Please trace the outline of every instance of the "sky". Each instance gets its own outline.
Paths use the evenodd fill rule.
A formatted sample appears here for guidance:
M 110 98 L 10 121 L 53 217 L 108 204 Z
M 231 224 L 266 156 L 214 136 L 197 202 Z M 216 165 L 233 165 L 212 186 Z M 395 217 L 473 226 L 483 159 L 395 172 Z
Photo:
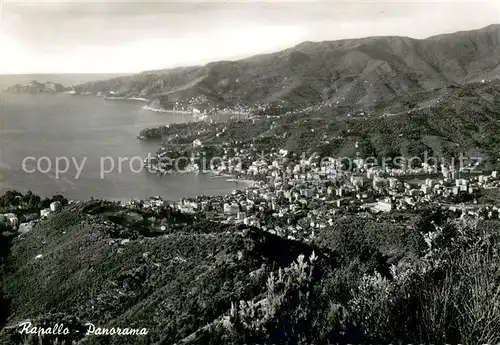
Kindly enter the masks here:
M 133 2 L 127 1 L 1 1 L 0 51 L 0 74 L 63 73 L 132 73 L 148 70 L 202 64 L 219 60 L 233 60 L 257 54 L 282 50 L 304 41 L 320 41 L 383 35 L 393 35 L 425 38 L 437 34 L 476 29 L 500 22 L 500 1 L 390 1 L 268 1 L 264 2 L 244 1 L 176 1 Z

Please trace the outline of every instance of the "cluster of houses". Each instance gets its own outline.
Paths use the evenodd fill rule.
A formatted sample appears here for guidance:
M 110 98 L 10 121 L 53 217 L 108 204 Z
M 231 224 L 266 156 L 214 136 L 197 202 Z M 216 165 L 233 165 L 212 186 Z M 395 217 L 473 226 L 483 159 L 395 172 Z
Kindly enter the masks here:
M 499 219 L 498 205 L 483 205 L 473 198 L 481 191 L 500 188 L 500 177 L 497 171 L 479 174 L 466 174 L 444 165 L 439 166 L 424 164 L 418 167 L 393 167 L 379 166 L 359 158 L 354 159 L 351 169 L 346 169 L 334 158 L 320 159 L 314 155 L 307 157 L 294 155 L 283 149 L 274 149 L 265 154 L 259 152 L 250 144 L 237 143 L 221 145 L 223 155 L 216 166 L 210 166 L 213 172 L 256 181 L 251 187 L 222 196 L 184 198 L 177 202 L 168 202 L 158 198 L 151 198 L 141 202 L 142 208 L 160 208 L 168 204 L 185 213 L 203 214 L 205 218 L 226 223 L 253 226 L 288 238 L 308 241 L 313 238 L 315 230 L 331 226 L 338 215 L 355 213 L 372 214 L 411 211 L 417 211 L 433 205 L 445 206 L 458 213 L 493 219 Z M 19 221 L 14 214 L 0 215 L 0 220 L 17 228 Z M 53 202 L 49 208 L 40 211 L 40 217 L 47 217 L 61 207 L 60 202 Z M 456 206 L 458 200 L 465 195 L 475 200 L 465 208 Z M 193 140 L 193 146 L 203 148 L 201 140 Z
M 398 169 L 368 166 L 361 161 L 356 162 L 359 168 L 354 171 L 342 171 L 335 160 L 318 161 L 299 158 L 295 160 L 287 159 L 287 152 L 283 150 L 276 151 L 264 157 L 253 151 L 251 147 L 235 150 L 228 147 L 225 151 L 225 163 L 217 167 L 216 172 L 231 174 L 261 181 L 253 187 L 221 197 L 202 197 L 183 199 L 175 205 L 184 212 L 204 212 L 212 218 L 223 222 L 256 226 L 272 232 L 295 238 L 309 239 L 315 228 L 323 228 L 333 223 L 333 217 L 338 214 L 359 212 L 384 213 L 399 211 L 419 210 L 433 204 L 452 205 L 455 197 L 464 193 L 472 195 L 480 190 L 500 188 L 500 181 L 498 172 L 460 177 L 460 172 L 446 167 L 432 167 L 425 165 L 415 168 L 402 168 Z M 498 213 L 494 207 L 489 210 L 476 202 L 467 210 L 468 214 L 498 219 Z M 263 216 L 269 215 L 286 226 L 269 226 L 265 221 L 270 219 Z M 295 224 L 290 220 L 300 218 L 308 221 L 299 225 Z M 246 167 L 242 167 L 241 161 L 251 161 Z
M 20 218 L 13 212 L 10 213 L 0 214 L 0 223 L 6 224 L 12 228 L 12 229 L 16 229 L 23 233 L 30 230 L 33 223 L 36 219 L 43 218 L 47 218 L 51 213 L 59 210 L 62 206 L 61 201 L 55 201 L 51 203 L 49 208 L 43 209 L 40 210 L 39 214 L 31 214 L 27 217 L 25 217 L 28 221 L 24 223 L 20 223 Z
M 241 104 L 237 104 L 232 106 L 223 107 L 219 105 L 211 103 L 206 96 L 197 96 L 182 100 L 178 100 L 170 102 L 171 110 L 175 112 L 187 113 L 191 113 L 194 115 L 209 114 L 226 113 L 250 114 L 256 108 L 251 106 Z
M 424 162 L 417 166 L 385 166 L 357 157 L 346 167 L 339 159 L 294 154 L 282 149 L 271 148 L 267 153 L 259 151 L 252 143 L 233 141 L 223 143 L 219 146 L 221 157 L 207 167 L 209 171 L 222 176 L 229 176 L 258 182 L 252 187 L 223 196 L 209 197 L 184 198 L 172 205 L 185 213 L 204 213 L 207 218 L 223 222 L 255 226 L 281 235 L 304 239 L 309 238 L 314 229 L 326 227 L 334 222 L 335 216 L 348 213 L 370 214 L 415 211 L 434 205 L 452 206 L 465 196 L 472 198 L 481 191 L 500 187 L 499 172 L 474 174 L 466 169 L 457 169 L 445 162 L 430 164 Z M 468 213 L 494 218 L 497 214 L 493 208 L 485 213 L 476 199 Z M 203 152 L 203 142 L 199 139 L 194 139 L 191 146 Z M 225 126 L 219 130 L 224 132 Z

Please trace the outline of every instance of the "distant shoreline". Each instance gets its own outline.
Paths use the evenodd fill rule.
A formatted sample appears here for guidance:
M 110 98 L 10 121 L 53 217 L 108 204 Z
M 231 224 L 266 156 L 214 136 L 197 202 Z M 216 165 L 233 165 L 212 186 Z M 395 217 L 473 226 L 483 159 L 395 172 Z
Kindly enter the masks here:
M 131 100 L 135 101 L 150 102 L 150 100 L 145 98 L 137 97 L 118 97 L 110 96 L 112 97 L 104 96 L 106 97 L 102 97 L 106 100 Z
M 147 110 L 148 110 L 156 112 L 171 113 L 184 114 L 188 115 L 192 115 L 194 113 L 191 111 L 187 111 L 173 110 L 169 110 L 162 108 L 156 108 L 149 105 L 146 105 L 141 108 Z
M 192 110 L 175 110 L 177 109 L 168 110 L 161 107 L 156 107 L 149 104 L 156 102 L 153 100 L 141 97 L 133 97 L 111 96 L 105 96 L 89 92 L 78 93 L 73 90 L 69 90 L 58 92 L 38 92 L 34 93 L 26 92 L 20 92 L 10 91 L 6 89 L 1 91 L 5 93 L 18 94 L 62 94 L 74 96 L 91 96 L 100 98 L 104 100 L 113 100 L 136 101 L 140 102 L 149 103 L 143 106 L 142 105 L 142 109 L 151 111 L 155 112 L 168 113 L 173 113 L 187 115 L 192 115 L 202 120 L 209 118 L 211 114 L 203 113 L 205 112 L 198 113 Z M 252 116 L 251 112 L 247 111 L 235 110 L 229 110 L 221 109 L 212 114 L 228 115 L 233 116 Z
M 231 179 L 226 179 L 226 182 L 233 182 L 247 184 L 250 186 L 256 185 L 259 182 L 252 180 L 246 179 L 230 178 Z
M 242 183 L 247 184 L 251 186 L 258 184 L 258 181 L 242 178 L 236 178 L 235 175 L 225 174 L 220 174 L 212 172 L 213 176 L 209 178 L 216 179 L 225 179 L 226 182 L 231 182 Z

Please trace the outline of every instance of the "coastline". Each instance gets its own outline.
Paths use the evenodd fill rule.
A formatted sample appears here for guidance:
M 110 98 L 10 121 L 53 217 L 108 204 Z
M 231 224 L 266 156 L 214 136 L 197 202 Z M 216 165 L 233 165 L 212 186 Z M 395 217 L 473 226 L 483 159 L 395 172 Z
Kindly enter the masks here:
M 246 179 L 232 178 L 230 178 L 225 180 L 227 182 L 232 182 L 244 184 L 248 185 L 248 187 L 252 187 L 258 185 L 258 181 Z
M 156 112 L 169 113 L 180 114 L 187 115 L 191 115 L 195 116 L 198 115 L 193 112 L 194 111 L 178 110 L 167 110 L 163 108 L 153 107 L 149 105 L 146 105 L 142 107 L 142 109 Z M 197 117 L 200 118 L 200 116 Z
M 108 100 L 130 100 L 135 101 L 150 102 L 150 100 L 145 98 L 137 97 L 116 97 L 112 96 L 110 97 L 103 97 L 103 99 Z
M 96 94 L 88 93 L 82 93 L 78 95 L 93 95 L 101 98 L 105 100 L 127 100 L 144 102 L 148 102 L 149 104 L 143 106 L 142 109 L 156 112 L 173 113 L 189 115 L 197 116 L 201 119 L 205 119 L 208 114 L 202 113 L 196 113 L 192 110 L 174 110 L 176 109 L 168 110 L 161 107 L 155 107 L 150 105 L 154 100 L 149 99 L 141 97 L 131 97 L 109 96 L 104 96 Z M 240 111 L 234 110 L 220 110 L 215 113 L 217 114 L 226 115 L 251 116 L 251 112 Z M 75 96 L 74 90 L 64 92 Z
M 209 177 L 215 179 L 225 179 L 226 182 L 232 182 L 246 184 L 250 187 L 251 187 L 256 185 L 260 183 L 258 181 L 245 178 L 238 178 L 234 175 L 228 174 L 220 174 L 212 172 L 213 176 Z
M 146 105 L 142 107 L 142 109 L 156 112 L 169 112 L 169 111 L 162 108 L 156 108 L 149 105 Z

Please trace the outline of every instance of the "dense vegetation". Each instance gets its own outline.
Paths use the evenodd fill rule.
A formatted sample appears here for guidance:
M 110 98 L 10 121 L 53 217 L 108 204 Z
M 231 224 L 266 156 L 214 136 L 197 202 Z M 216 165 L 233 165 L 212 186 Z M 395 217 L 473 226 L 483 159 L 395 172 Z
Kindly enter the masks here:
M 475 83 L 464 86 L 449 87 L 432 93 L 424 93 L 419 99 L 419 107 L 411 111 L 389 116 L 384 114 L 392 112 L 393 104 L 407 101 L 411 96 L 399 97 L 398 102 L 388 103 L 383 110 L 368 109 L 364 115 L 357 115 L 355 108 L 323 107 L 301 111 L 278 117 L 258 117 L 253 119 L 210 124 L 204 123 L 177 124 L 142 130 L 141 135 L 149 139 L 163 139 L 163 144 L 171 150 L 185 150 L 190 158 L 193 140 L 199 140 L 204 144 L 203 151 L 217 151 L 222 144 L 228 143 L 237 148 L 251 144 L 256 151 L 268 153 L 273 149 L 286 149 L 299 154 L 316 152 L 319 156 L 342 157 L 354 157 L 358 154 L 362 157 L 393 158 L 398 156 L 419 158 L 434 157 L 439 162 L 451 163 L 453 158 L 457 166 L 461 155 L 469 157 L 482 157 L 482 169 L 500 169 L 500 82 L 497 80 L 485 83 Z
M 440 209 L 430 209 L 420 214 L 398 214 L 376 218 L 349 216 L 338 217 L 333 225 L 320 230 L 311 244 L 287 240 L 256 229 L 199 221 L 194 217 L 187 217 L 165 206 L 156 211 L 142 211 L 140 206 L 122 206 L 116 203 L 96 200 L 69 205 L 46 220 L 40 221 L 31 232 L 10 238 L 8 253 L 2 265 L 2 315 L 5 325 L 0 337 L 1 344 L 39 344 L 39 338 L 18 335 L 14 325 L 29 318 L 37 325 L 51 325 L 63 322 L 73 330 L 81 330 L 58 340 L 79 341 L 83 344 L 124 344 L 124 337 L 82 337 L 87 321 L 100 326 L 147 327 L 149 335 L 126 337 L 127 344 L 189 344 L 282 343 L 293 344 L 326 343 L 496 343 L 500 342 L 499 267 L 500 234 L 498 221 L 475 221 L 459 217 Z M 153 235 L 144 229 L 153 229 L 163 218 L 168 226 L 166 233 Z M 53 344 L 55 339 L 47 334 L 41 344 Z

